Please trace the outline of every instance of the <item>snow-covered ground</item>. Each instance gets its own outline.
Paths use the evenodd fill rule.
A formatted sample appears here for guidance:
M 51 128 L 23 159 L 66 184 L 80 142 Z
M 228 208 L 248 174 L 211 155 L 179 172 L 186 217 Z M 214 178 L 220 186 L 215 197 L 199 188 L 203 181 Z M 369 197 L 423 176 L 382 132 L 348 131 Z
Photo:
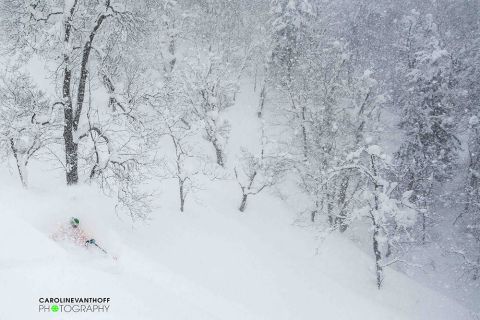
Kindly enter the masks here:
M 233 180 L 206 184 L 198 197 L 201 201 L 189 201 L 187 213 L 178 213 L 175 185 L 166 186 L 150 221 L 133 224 L 126 216 L 117 216 L 109 199 L 100 195 L 94 187 L 54 188 L 44 187 L 23 191 L 14 178 L 4 174 L 0 188 L 1 241 L 0 246 L 0 319 L 240 319 L 370 319 L 472 319 L 470 312 L 453 301 L 421 286 L 398 272 L 387 270 L 384 288 L 379 291 L 375 286 L 373 260 L 353 243 L 337 234 L 327 234 L 319 240 L 313 230 L 292 225 L 294 214 L 282 201 L 266 193 L 252 199 L 246 213 L 241 214 L 236 210 L 239 193 Z M 111 297 L 110 312 L 92 315 L 87 313 L 38 313 L 39 297 L 83 297 Z M 87 250 L 51 240 L 48 236 L 72 216 L 78 217 L 84 230 L 119 260 L 114 260 L 95 250 Z
M 163 182 L 149 221 L 133 223 L 127 216 L 115 212 L 114 203 L 93 186 L 65 187 L 59 170 L 46 171 L 33 163 L 31 167 L 31 186 L 28 191 L 21 188 L 13 169 L 0 171 L 0 235 L 0 320 L 21 319 L 140 319 L 224 319 L 228 320 L 267 319 L 283 320 L 332 319 L 382 319 L 432 319 L 441 320 L 474 319 L 472 313 L 454 301 L 424 287 L 400 273 L 387 268 L 383 290 L 376 289 L 373 266 L 373 258 L 355 243 L 336 233 L 322 233 L 310 226 L 301 227 L 293 223 L 303 205 L 297 200 L 283 201 L 267 191 L 250 198 L 246 212 L 239 213 L 240 191 L 234 179 L 201 182 L 201 190 L 187 199 L 186 213 L 179 213 L 176 182 Z M 242 146 L 258 153 L 260 123 L 256 116 L 256 94 L 244 87 L 237 101 L 237 106 L 228 111 L 227 118 L 236 119 L 227 151 L 230 166 Z M 42 297 L 110 297 L 109 313 L 39 313 L 37 300 Z M 73 216 L 78 217 L 85 232 L 107 250 L 109 257 L 94 249 L 79 248 L 66 242 L 55 242 L 49 236 Z

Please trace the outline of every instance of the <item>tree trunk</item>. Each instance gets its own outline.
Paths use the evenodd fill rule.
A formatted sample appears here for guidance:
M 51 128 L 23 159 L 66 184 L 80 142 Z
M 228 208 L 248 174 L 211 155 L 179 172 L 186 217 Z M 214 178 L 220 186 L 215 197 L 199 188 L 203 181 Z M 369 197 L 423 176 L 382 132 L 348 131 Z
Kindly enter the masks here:
M 338 215 L 339 215 L 338 220 L 339 228 L 340 232 L 345 232 L 348 227 L 348 225 L 346 222 L 346 215 L 345 204 L 347 191 L 349 184 L 349 178 L 346 174 L 342 179 L 339 192 L 338 200 L 337 204 L 339 209 L 340 209 Z
M 212 143 L 214 147 L 216 155 L 216 158 L 217 164 L 223 167 L 224 167 L 224 160 L 223 153 L 220 147 L 217 142 L 217 140 L 213 140 Z
M 387 257 L 387 258 L 391 256 L 392 252 L 392 245 L 390 241 L 387 242 L 387 247 L 385 257 Z
M 256 65 L 254 75 L 254 85 L 253 92 L 256 92 L 257 84 L 257 80 L 258 68 Z
M 266 79 L 265 79 L 260 93 L 259 110 L 257 114 L 258 118 L 261 118 L 263 114 L 263 111 L 265 103 L 267 93 L 266 88 Z
M 71 97 L 71 79 L 72 73 L 70 64 L 71 64 L 70 56 L 67 49 L 70 47 L 70 42 L 71 22 L 75 4 L 70 11 L 70 17 L 65 22 L 65 39 L 64 37 L 65 52 L 63 58 L 64 66 L 64 76 L 62 90 L 64 113 L 64 129 L 63 133 L 65 152 L 65 157 L 66 161 L 65 165 L 66 171 L 66 179 L 67 185 L 72 185 L 78 183 L 78 154 L 77 152 L 78 148 L 73 137 L 74 119 L 72 98 Z
M 315 210 L 312 210 L 311 213 L 311 222 L 314 223 L 316 218 L 317 213 L 320 212 L 321 208 L 318 200 L 316 201 L 315 202 Z
M 170 36 L 170 41 L 168 49 L 170 55 L 169 68 L 170 66 L 169 72 L 172 72 L 174 68 L 176 63 L 176 59 L 175 54 L 176 45 L 174 37 Z
M 427 197 L 431 197 L 430 192 L 425 196 L 424 204 L 425 210 L 426 211 L 421 213 L 421 217 L 422 221 L 421 220 L 422 226 L 422 244 L 426 244 L 427 234 L 427 221 L 429 210 L 429 205 L 426 199 Z
M 381 261 L 381 253 L 379 249 L 379 243 L 378 239 L 379 235 L 379 228 L 375 221 L 374 223 L 374 228 L 372 240 L 373 240 L 373 249 L 375 257 L 376 275 L 377 286 L 379 290 L 380 289 L 382 284 L 383 276 L 383 268 L 380 263 Z
M 424 212 L 421 213 L 422 223 L 422 244 L 425 244 L 426 242 L 426 216 Z
M 73 185 L 78 183 L 78 144 L 74 136 L 78 128 L 80 119 L 82 114 L 83 104 L 85 96 L 85 89 L 88 72 L 88 63 L 93 41 L 99 28 L 108 15 L 103 14 L 98 17 L 94 26 L 84 46 L 80 68 L 80 75 L 77 94 L 76 109 L 74 113 L 71 92 L 71 79 L 72 73 L 70 64 L 71 60 L 69 54 L 65 52 L 63 60 L 65 64 L 63 86 L 62 90 L 64 103 L 64 130 L 63 135 L 65 147 L 66 165 L 66 177 L 67 185 Z M 71 21 L 76 2 L 70 11 L 70 16 L 65 22 L 65 36 L 64 40 L 65 46 L 65 51 L 70 45 L 70 34 L 72 27 Z
M 239 209 L 239 211 L 244 212 L 245 208 L 246 208 L 247 200 L 248 195 L 247 194 L 243 194 L 242 197 L 241 203 Z
M 473 281 L 475 281 L 479 279 L 480 277 L 480 257 L 478 257 L 477 260 L 477 264 L 474 268 L 474 272 L 472 278 Z
M 73 117 L 73 113 L 71 101 L 64 106 L 64 116 L 65 120 L 63 136 L 64 140 L 66 161 L 66 179 L 67 185 L 73 185 L 78 183 L 78 145 L 74 140 Z
M 333 202 L 332 198 L 333 196 L 331 195 L 329 190 L 327 190 L 326 200 L 327 204 L 327 211 L 328 219 L 329 223 L 332 228 L 336 227 L 337 223 L 337 220 L 333 213 Z
M 374 230 L 373 231 L 372 241 L 375 258 L 376 275 L 377 285 L 378 289 L 380 289 L 382 284 L 383 278 L 383 268 L 380 263 L 382 258 L 379 246 L 379 242 L 380 228 L 376 219 L 375 213 L 379 211 L 379 196 L 378 194 L 380 186 L 377 179 L 377 171 L 375 166 L 374 157 L 375 156 L 371 155 L 371 163 L 373 175 L 375 177 L 374 186 L 374 204 L 373 213 L 371 213 L 372 222 Z
M 180 205 L 180 211 L 183 212 L 184 212 L 185 195 L 184 192 L 184 183 L 179 177 L 179 187 Z
M 303 150 L 305 162 L 307 160 L 308 152 L 307 136 L 306 123 L 306 107 L 304 106 L 302 106 L 301 113 L 301 119 L 302 121 L 301 126 L 302 136 Z
M 27 177 L 26 168 L 25 162 L 24 162 L 15 146 L 14 141 L 13 139 L 10 139 L 10 143 L 13 154 L 16 161 L 18 171 L 21 182 L 23 187 L 26 188 L 28 187 Z

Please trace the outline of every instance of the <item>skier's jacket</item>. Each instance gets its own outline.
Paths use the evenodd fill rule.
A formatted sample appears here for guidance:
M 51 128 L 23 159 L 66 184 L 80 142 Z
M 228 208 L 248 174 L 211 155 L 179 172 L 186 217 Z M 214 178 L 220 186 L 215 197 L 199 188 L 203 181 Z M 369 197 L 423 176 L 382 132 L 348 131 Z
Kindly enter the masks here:
M 78 227 L 74 228 L 69 224 L 65 224 L 60 226 L 58 230 L 53 234 L 51 236 L 52 239 L 56 241 L 70 241 L 80 246 L 86 246 L 89 239 L 90 239 L 83 230 Z

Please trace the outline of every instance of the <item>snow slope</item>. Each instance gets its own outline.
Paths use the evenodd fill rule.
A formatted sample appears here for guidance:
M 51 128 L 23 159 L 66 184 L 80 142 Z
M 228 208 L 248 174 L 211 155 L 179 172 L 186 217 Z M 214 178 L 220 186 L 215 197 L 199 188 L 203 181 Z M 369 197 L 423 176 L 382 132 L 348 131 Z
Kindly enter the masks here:
M 403 275 L 392 270 L 387 270 L 384 290 L 378 291 L 375 286 L 372 259 L 348 240 L 336 234 L 327 235 L 321 240 L 315 240 L 315 231 L 292 225 L 293 215 L 283 202 L 267 193 L 251 199 L 246 214 L 241 214 L 236 210 L 239 193 L 233 180 L 206 184 L 198 198 L 203 202 L 190 200 L 185 214 L 178 213 L 175 184 L 167 185 L 150 222 L 133 224 L 124 216 L 116 216 L 109 200 L 100 195 L 94 187 L 82 187 L 53 189 L 45 187 L 25 191 L 13 186 L 18 183 L 4 174 L 0 190 L 0 233 L 3 239 L 0 244 L 0 319 L 201 319 L 296 319 L 383 319 L 472 319 L 468 311 L 455 302 L 420 286 Z M 111 298 L 110 312 L 104 314 L 38 313 L 38 297 L 90 296 Z M 58 224 L 73 215 L 79 217 L 83 228 L 111 253 L 120 258 L 116 261 L 97 252 L 53 241 L 49 237 Z
M 471 313 L 457 303 L 421 286 L 400 273 L 387 269 L 383 290 L 376 290 L 372 258 L 349 240 L 337 234 L 321 234 L 310 227 L 300 227 L 292 224 L 301 205 L 298 200 L 292 210 L 285 202 L 265 192 L 249 199 L 247 210 L 242 215 L 237 209 L 240 199 L 240 192 L 235 180 L 203 181 L 202 190 L 188 198 L 184 215 L 179 213 L 176 182 L 160 183 L 161 193 L 149 221 L 133 224 L 127 216 L 115 214 L 113 201 L 105 197 L 94 186 L 62 187 L 63 177 L 56 172 L 47 172 L 31 163 L 31 188 L 27 191 L 21 189 L 15 176 L 8 172 L 0 172 L 0 260 L 0 320 L 61 319 L 170 319 L 223 319 L 227 320 L 268 319 L 282 320 L 355 319 L 381 320 L 410 319 L 462 320 L 474 319 Z M 238 98 L 236 106 L 228 111 L 227 118 L 235 119 L 227 152 L 230 166 L 242 147 L 258 152 L 260 122 L 256 116 L 256 96 L 251 89 L 244 88 Z M 83 297 L 111 297 L 110 311 L 102 314 L 38 313 L 39 297 Z M 119 260 L 114 260 L 96 251 L 75 247 L 68 243 L 57 243 L 48 237 L 71 216 L 78 217 L 84 230 Z

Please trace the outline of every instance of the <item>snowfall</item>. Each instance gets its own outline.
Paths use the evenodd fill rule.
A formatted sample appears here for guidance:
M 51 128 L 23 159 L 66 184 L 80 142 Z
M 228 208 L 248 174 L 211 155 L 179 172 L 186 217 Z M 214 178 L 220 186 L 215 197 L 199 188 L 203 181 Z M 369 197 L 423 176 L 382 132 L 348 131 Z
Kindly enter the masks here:
M 376 288 L 373 257 L 370 251 L 350 238 L 337 232 L 329 232 L 298 221 L 298 207 L 269 190 L 251 198 L 244 213 L 239 213 L 240 190 L 234 179 L 219 181 L 205 181 L 201 189 L 189 198 L 184 213 L 178 211 L 177 187 L 174 181 L 162 182 L 157 202 L 148 220 L 133 222 L 127 215 L 116 212 L 113 200 L 105 196 L 93 184 L 74 187 L 61 187 L 61 174 L 30 166 L 30 189 L 22 189 L 12 164 L 1 168 L 0 177 L 0 320 L 63 319 L 98 319 L 133 320 L 222 319 L 231 320 L 266 319 L 277 320 L 360 319 L 377 320 L 424 319 L 447 320 L 475 319 L 473 313 L 456 301 L 426 287 L 390 267 L 386 268 L 384 287 L 380 290 Z M 37 310 L 41 297 L 107 297 L 111 299 L 109 313 L 42 313 Z M 53 241 L 50 236 L 71 217 L 78 217 L 83 230 L 108 251 L 108 256 L 93 248 L 87 249 L 64 242 Z M 252 130 L 233 133 L 232 145 L 241 146 L 258 133 Z M 258 120 L 253 111 L 251 117 L 237 123 L 244 124 Z M 235 118 L 249 108 L 232 110 Z

